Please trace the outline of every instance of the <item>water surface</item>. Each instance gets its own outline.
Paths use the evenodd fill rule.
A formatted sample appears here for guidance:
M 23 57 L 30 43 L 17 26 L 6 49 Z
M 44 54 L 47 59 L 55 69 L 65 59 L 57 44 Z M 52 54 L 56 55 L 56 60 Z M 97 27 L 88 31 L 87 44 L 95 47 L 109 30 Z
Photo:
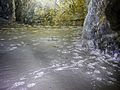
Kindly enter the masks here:
M 81 40 L 80 40 L 82 28 L 80 27 L 43 27 L 37 26 L 39 27 L 23 26 L 18 26 L 14 27 L 5 27 L 0 29 L 0 90 L 119 90 L 120 88 L 120 68 L 119 59 L 113 58 L 112 58 L 108 55 L 100 54 L 99 51 L 91 51 L 86 48 L 81 47 Z

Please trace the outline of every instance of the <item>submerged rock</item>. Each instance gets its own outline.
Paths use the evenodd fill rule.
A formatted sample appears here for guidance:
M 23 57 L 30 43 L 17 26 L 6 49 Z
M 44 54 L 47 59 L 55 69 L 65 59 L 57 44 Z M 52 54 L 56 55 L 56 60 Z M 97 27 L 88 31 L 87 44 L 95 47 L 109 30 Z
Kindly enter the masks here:
M 112 55 L 114 55 L 116 53 L 120 54 L 119 53 L 119 41 L 117 41 L 117 40 L 119 33 L 112 30 L 114 29 L 110 28 L 112 27 L 112 23 L 111 25 L 109 18 L 108 20 L 108 15 L 106 15 L 107 7 L 108 9 L 111 2 L 108 1 L 110 0 L 91 0 L 88 6 L 88 13 L 85 20 L 84 25 L 83 36 L 82 34 L 83 42 L 83 46 L 94 49 L 99 49 L 102 51 L 100 52 L 108 53 Z M 117 1 L 119 0 L 115 0 Z

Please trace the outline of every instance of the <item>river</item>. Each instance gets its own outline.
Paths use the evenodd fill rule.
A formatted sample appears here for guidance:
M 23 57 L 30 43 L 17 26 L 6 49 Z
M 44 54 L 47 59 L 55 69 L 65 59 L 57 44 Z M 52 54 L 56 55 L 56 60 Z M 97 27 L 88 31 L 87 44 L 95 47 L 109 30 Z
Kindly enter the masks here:
M 0 90 L 120 90 L 120 63 L 118 58 L 112 58 L 111 56 L 102 54 L 98 50 L 94 51 L 88 50 L 88 49 L 81 46 L 81 37 L 82 27 L 67 27 L 61 26 L 63 27 L 35 26 L 25 26 L 20 25 L 16 26 L 4 27 L 0 29 Z

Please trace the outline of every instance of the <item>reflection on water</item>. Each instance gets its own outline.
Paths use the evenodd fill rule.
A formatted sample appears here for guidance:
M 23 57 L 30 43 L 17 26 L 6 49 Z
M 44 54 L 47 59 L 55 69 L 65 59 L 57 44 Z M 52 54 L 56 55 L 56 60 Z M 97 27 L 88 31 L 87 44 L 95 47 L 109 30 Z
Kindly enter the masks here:
M 119 90 L 120 86 L 120 69 L 119 58 L 113 58 L 108 55 L 103 55 L 99 53 L 99 49 L 98 51 L 90 51 L 85 48 L 81 47 L 80 37 L 82 28 L 78 27 L 58 27 L 60 28 L 54 27 L 35 27 L 37 28 L 31 27 L 27 27 L 23 26 L 25 27 L 7 28 L 2 28 L 0 31 L 0 90 L 89 90 Z

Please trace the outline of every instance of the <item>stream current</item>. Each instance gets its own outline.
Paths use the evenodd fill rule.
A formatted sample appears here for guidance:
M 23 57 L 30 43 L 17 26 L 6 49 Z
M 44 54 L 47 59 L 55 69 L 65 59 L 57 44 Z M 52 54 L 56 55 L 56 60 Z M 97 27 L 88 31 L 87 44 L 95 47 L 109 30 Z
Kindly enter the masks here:
M 0 31 L 0 90 L 120 90 L 120 69 L 119 58 L 112 58 L 111 56 L 100 53 L 99 50 L 93 51 L 88 50 L 88 49 L 81 46 L 81 35 L 82 27 L 42 27 L 36 26 L 38 27 L 24 26 L 18 26 L 14 27 L 9 27 L 1 28 Z

